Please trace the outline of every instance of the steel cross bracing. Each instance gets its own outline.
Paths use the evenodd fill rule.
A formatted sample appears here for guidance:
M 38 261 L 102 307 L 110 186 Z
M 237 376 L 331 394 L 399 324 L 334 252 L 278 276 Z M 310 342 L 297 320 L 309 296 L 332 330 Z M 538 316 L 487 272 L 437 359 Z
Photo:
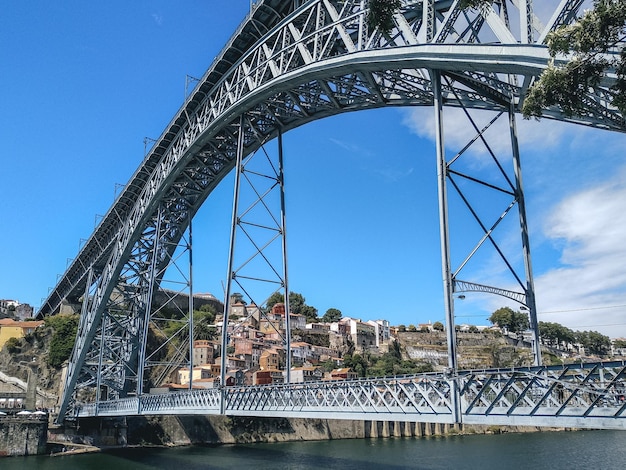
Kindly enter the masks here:
M 254 316 L 259 323 L 264 322 L 281 337 L 285 351 L 290 352 L 291 334 L 287 264 L 283 147 L 282 131 L 278 133 L 277 148 L 274 153 L 264 144 L 258 152 L 253 152 L 244 160 L 241 152 L 238 156 L 235 171 L 235 188 L 229 257 L 222 325 L 222 339 L 221 350 L 226 352 L 233 336 Z M 268 319 L 268 301 L 276 292 L 283 296 L 283 316 L 282 327 L 278 328 L 275 321 Z M 229 322 L 233 288 L 239 290 L 243 301 L 247 304 L 245 317 L 234 323 Z M 222 353 L 220 383 L 224 383 L 227 372 L 227 355 Z M 286 382 L 290 383 L 291 353 L 285 353 Z M 242 118 L 240 128 L 245 124 Z
M 70 398 L 81 377 L 94 374 L 89 365 L 97 355 L 93 350 L 98 337 L 112 342 L 103 349 L 122 359 L 123 383 L 114 384 L 123 395 L 136 387 L 138 340 L 146 329 L 146 293 L 159 278 L 145 275 L 157 245 L 152 240 L 160 208 L 166 203 L 174 219 L 182 222 L 166 235 L 176 244 L 191 218 L 220 181 L 234 166 L 240 132 L 242 137 L 244 156 L 258 149 L 266 139 L 316 119 L 348 111 L 386 106 L 433 105 L 433 91 L 429 70 L 436 70 L 450 80 L 451 88 L 441 90 L 446 106 L 453 93 L 458 99 L 451 105 L 500 111 L 511 103 L 517 113 L 530 83 L 548 66 L 549 58 L 543 42 L 548 31 L 572 21 L 585 3 L 564 0 L 554 6 L 545 27 L 533 14 L 532 1 L 499 1 L 481 11 L 460 11 L 457 1 L 404 1 L 401 12 L 394 17 L 395 27 L 388 35 L 368 29 L 365 19 L 367 2 L 359 0 L 312 0 L 304 3 L 279 0 L 263 0 L 256 5 L 164 131 L 118 198 L 43 304 L 38 315 L 56 314 L 62 302 L 77 303 L 86 291 L 91 293 L 82 315 L 77 343 L 72 356 L 61 412 L 68 412 Z M 544 116 L 622 132 L 625 126 L 622 116 L 607 104 L 608 88 L 616 78 L 610 74 L 598 89 L 589 91 L 585 116 L 572 118 L 562 115 L 558 109 L 544 109 Z M 123 338 L 118 346 L 113 338 L 118 334 Z
M 569 427 L 599 429 L 626 429 L 626 362 L 609 362 L 561 366 L 533 367 L 462 372 L 455 376 L 431 373 L 420 375 L 333 382 L 309 382 L 302 384 L 219 388 L 134 397 L 91 404 L 78 404 L 74 409 L 75 417 L 177 414 L 219 414 L 222 403 L 225 414 L 233 416 L 295 417 L 441 423 L 454 423 L 492 425 L 525 425 L 545 427 Z M 456 389 L 460 406 L 459 420 L 454 417 L 452 396 Z

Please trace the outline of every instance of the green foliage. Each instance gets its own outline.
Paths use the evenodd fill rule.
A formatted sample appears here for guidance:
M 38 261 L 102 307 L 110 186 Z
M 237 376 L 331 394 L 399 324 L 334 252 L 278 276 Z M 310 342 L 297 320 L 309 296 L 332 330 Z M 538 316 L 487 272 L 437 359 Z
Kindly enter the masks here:
M 370 29 L 379 29 L 384 34 L 389 34 L 393 28 L 394 24 L 393 19 L 393 15 L 398 11 L 401 6 L 401 0 L 369 0 L 369 10 L 366 18 L 367 24 Z
M 45 326 L 53 328 L 53 334 L 50 345 L 50 349 L 48 357 L 48 363 L 51 367 L 58 368 L 70 357 L 76 338 L 79 320 L 79 315 L 60 315 L 49 316 L 45 318 Z
M 290 292 L 289 295 L 289 307 L 292 314 L 297 314 L 304 315 L 308 323 L 311 323 L 319 321 L 317 314 L 318 312 L 316 308 L 306 304 L 306 300 L 300 293 Z M 267 310 L 271 309 L 275 304 L 284 302 L 284 296 L 280 292 L 276 292 L 267 300 Z
M 400 324 L 398 327 L 398 332 L 405 332 L 406 330 L 406 326 L 404 324 Z
M 416 332 L 417 330 L 416 326 L 412 324 L 411 323 L 408 327 L 408 331 L 411 332 Z
M 431 364 L 422 363 L 418 363 L 411 360 L 402 360 L 401 347 L 399 342 L 395 341 L 390 344 L 389 351 L 378 357 L 371 358 L 362 356 L 358 354 L 344 356 L 344 367 L 349 367 L 353 369 L 359 377 L 376 377 L 402 375 L 415 374 L 425 372 L 429 372 L 433 370 Z
M 558 323 L 546 322 L 539 322 L 540 337 L 544 340 L 551 344 L 572 343 L 579 343 L 588 353 L 598 355 L 606 355 L 610 349 L 611 345 L 611 341 L 609 337 L 594 331 L 574 331 Z M 618 340 L 613 346 L 617 347 Z M 621 342 L 626 346 L 626 341 Z
M 330 359 L 320 363 L 319 366 L 321 366 L 325 372 L 330 372 L 336 368 L 337 366 L 335 361 Z
M 539 80 L 530 89 L 523 106 L 523 113 L 526 118 L 541 116 L 544 108 L 554 105 L 558 105 L 566 116 L 570 117 L 581 112 L 585 107 L 585 95 L 589 89 L 598 85 L 602 78 L 604 69 L 608 66 L 608 62 L 602 59 L 591 61 L 578 57 L 573 59 L 563 67 L 549 66 L 542 74 Z
M 444 331 L 444 326 L 442 322 L 438 321 L 434 323 L 432 327 L 434 331 Z
M 510 332 L 516 333 L 521 332 L 529 328 L 529 322 L 528 317 L 525 313 L 517 312 L 508 307 L 503 307 L 493 312 L 489 319 L 492 324 L 497 325 L 501 328 L 505 328 Z
M 356 372 L 358 377 L 366 377 L 367 371 L 369 364 L 367 360 L 358 354 L 349 354 L 343 357 L 343 361 L 344 367 L 352 368 L 352 370 Z
M 204 304 L 199 310 L 193 310 L 193 324 L 194 340 L 214 340 L 217 336 L 217 330 L 214 323 L 216 313 L 214 308 Z M 173 319 L 167 322 L 162 331 L 166 338 L 170 339 L 171 343 L 175 346 L 180 344 L 184 341 L 188 341 L 189 333 L 188 319 L 184 317 L 177 319 Z
M 243 297 L 243 294 L 239 293 L 234 293 L 230 295 L 231 303 L 239 303 L 246 304 L 246 303 Z
M 491 5 L 492 1 L 490 0 L 459 0 L 459 7 L 463 9 L 481 10 Z
M 339 321 L 342 317 L 342 312 L 339 310 L 335 308 L 329 308 L 323 316 L 321 320 L 327 323 L 331 323 Z
M 479 331 L 478 327 L 474 325 L 470 325 L 468 329 L 468 332 L 473 333 L 478 333 Z
M 626 348 L 626 340 L 622 339 L 616 339 L 613 344 L 614 347 L 620 349 Z
M 585 96 L 588 91 L 599 84 L 609 69 L 614 69 L 617 77 L 616 82 L 612 87 L 612 103 L 624 116 L 626 109 L 626 53 L 619 42 L 624 39 L 626 20 L 626 0 L 594 0 L 594 8 L 587 10 L 579 20 L 573 24 L 564 26 L 550 33 L 546 39 L 550 54 L 554 58 L 557 54 L 574 55 L 564 66 L 552 65 L 545 70 L 537 81 L 531 86 L 524 102 L 522 111 L 525 118 L 541 117 L 544 109 L 551 106 L 558 106 L 565 115 L 569 117 L 582 114 L 585 109 Z M 459 7 L 468 9 L 482 10 L 493 4 L 492 0 L 460 0 Z M 617 52 L 610 61 L 601 55 L 607 52 Z
M 21 342 L 18 338 L 12 337 L 6 341 L 4 347 L 5 345 L 6 350 L 11 354 L 15 354 L 21 352 Z
M 580 343 L 590 354 L 601 355 L 606 355 L 611 345 L 611 341 L 609 337 L 601 334 L 602 333 L 592 331 L 575 332 L 576 341 Z
M 612 88 L 614 95 L 612 104 L 618 108 L 623 115 L 626 110 L 626 55 L 622 46 L 617 44 L 623 39 L 626 20 L 626 0 L 595 0 L 593 9 L 587 11 L 576 23 L 562 27 L 548 35 L 547 42 L 551 56 L 555 58 L 557 54 L 575 54 L 564 66 L 550 66 L 532 86 L 524 103 L 522 112 L 525 118 L 541 117 L 543 108 L 558 105 L 566 116 L 580 115 L 585 110 L 585 96 L 589 89 L 598 85 L 605 75 L 607 69 L 614 68 L 617 76 L 617 82 Z M 609 60 L 601 55 L 614 50 L 617 46 L 619 53 Z
M 388 353 L 394 358 L 400 361 L 402 357 L 401 352 L 401 347 L 399 342 L 397 341 L 393 341 L 390 345 Z
M 570 329 L 558 323 L 548 322 L 538 322 L 539 330 L 541 339 L 551 344 L 558 345 L 564 343 L 572 343 L 575 339 L 575 333 Z
M 393 376 L 398 375 L 406 375 L 432 371 L 432 365 L 424 363 L 417 363 L 411 360 L 402 360 L 399 342 L 395 342 L 390 345 L 390 350 L 377 359 L 373 359 L 367 370 L 367 377 Z

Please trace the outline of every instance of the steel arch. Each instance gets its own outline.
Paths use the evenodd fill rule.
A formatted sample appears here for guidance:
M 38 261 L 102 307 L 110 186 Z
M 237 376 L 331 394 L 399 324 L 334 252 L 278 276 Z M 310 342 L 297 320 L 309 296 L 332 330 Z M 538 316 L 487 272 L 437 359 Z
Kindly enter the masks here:
M 541 28 L 532 13 L 532 1 L 497 1 L 492 7 L 480 12 L 461 11 L 456 0 L 433 0 L 405 1 L 400 13 L 394 16 L 395 28 L 389 35 L 367 30 L 365 0 L 311 0 L 303 3 L 266 0 L 259 2 L 180 109 L 41 308 L 39 316 L 55 313 L 63 301 L 85 298 L 77 342 L 70 362 L 60 414 L 66 413 L 72 391 L 80 385 L 93 385 L 96 350 L 115 342 L 115 353 L 109 356 L 112 385 L 120 397 L 132 391 L 137 369 L 137 349 L 148 323 L 149 293 L 169 260 L 162 247 L 176 245 L 192 217 L 222 178 L 233 168 L 242 115 L 244 155 L 254 152 L 267 139 L 308 122 L 339 113 L 385 106 L 431 106 L 434 100 L 428 70 L 437 70 L 451 79 L 451 85 L 443 87 L 444 100 L 456 94 L 465 107 L 498 110 L 508 107 L 512 99 L 518 112 L 530 83 L 547 67 L 550 59 L 543 41 L 547 31 L 571 21 L 584 2 L 564 0 L 557 6 L 547 26 Z M 624 132 L 624 118 L 606 103 L 612 79 L 610 75 L 600 89 L 589 91 L 587 115 L 579 118 L 564 117 L 557 109 L 545 109 L 546 117 Z M 510 26 L 509 11 L 520 7 L 518 28 Z M 118 305 L 123 305 L 124 315 L 108 315 Z M 108 326 L 102 321 L 104 317 L 112 319 Z

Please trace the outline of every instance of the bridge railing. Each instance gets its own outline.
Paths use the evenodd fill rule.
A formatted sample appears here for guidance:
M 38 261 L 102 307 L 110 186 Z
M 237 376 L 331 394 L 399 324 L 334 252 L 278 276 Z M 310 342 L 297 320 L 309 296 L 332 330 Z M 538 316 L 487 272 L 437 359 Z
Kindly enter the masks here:
M 429 416 L 429 420 L 449 422 L 452 416 L 451 391 L 451 384 L 440 375 L 411 376 L 331 382 L 313 382 L 285 385 L 244 387 L 235 389 L 231 388 L 226 389 L 225 399 L 227 413 L 235 415 L 254 415 L 272 413 L 283 416 L 318 416 L 322 413 L 341 419 L 373 419 L 377 415 L 412 416 Z
M 577 364 L 537 368 L 519 368 L 507 370 L 475 371 L 460 375 L 460 396 L 464 422 L 496 424 L 502 423 L 543 426 L 588 427 L 625 429 L 626 419 L 626 362 L 614 362 Z
M 240 386 L 155 394 L 78 406 L 74 416 L 117 416 L 175 414 L 220 414 L 223 401 L 225 414 L 234 416 L 289 417 L 454 423 L 455 392 L 461 409 L 460 422 L 470 424 L 626 429 L 626 361 L 541 367 L 529 367 L 460 372 L 456 375 L 436 373 L 397 377 L 375 378 L 346 381 L 321 381 L 295 384 Z

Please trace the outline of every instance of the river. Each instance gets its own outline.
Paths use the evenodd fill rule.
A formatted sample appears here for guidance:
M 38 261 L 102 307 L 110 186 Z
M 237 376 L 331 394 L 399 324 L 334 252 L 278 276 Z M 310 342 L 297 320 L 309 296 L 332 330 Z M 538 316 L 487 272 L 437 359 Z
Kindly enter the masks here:
M 0 469 L 5 470 L 21 470 L 29 468 L 40 470 L 136 470 L 161 469 L 184 470 L 248 468 L 258 469 L 287 469 L 291 470 L 326 469 L 356 470 L 373 469 L 458 469 L 497 470 L 540 469 L 563 470 L 582 469 L 605 470 L 626 468 L 626 431 L 578 431 L 574 432 L 552 432 L 492 435 L 475 435 L 440 437 L 337 440 L 327 441 L 170 448 L 134 448 L 102 453 L 52 457 L 38 456 L 0 459 Z

